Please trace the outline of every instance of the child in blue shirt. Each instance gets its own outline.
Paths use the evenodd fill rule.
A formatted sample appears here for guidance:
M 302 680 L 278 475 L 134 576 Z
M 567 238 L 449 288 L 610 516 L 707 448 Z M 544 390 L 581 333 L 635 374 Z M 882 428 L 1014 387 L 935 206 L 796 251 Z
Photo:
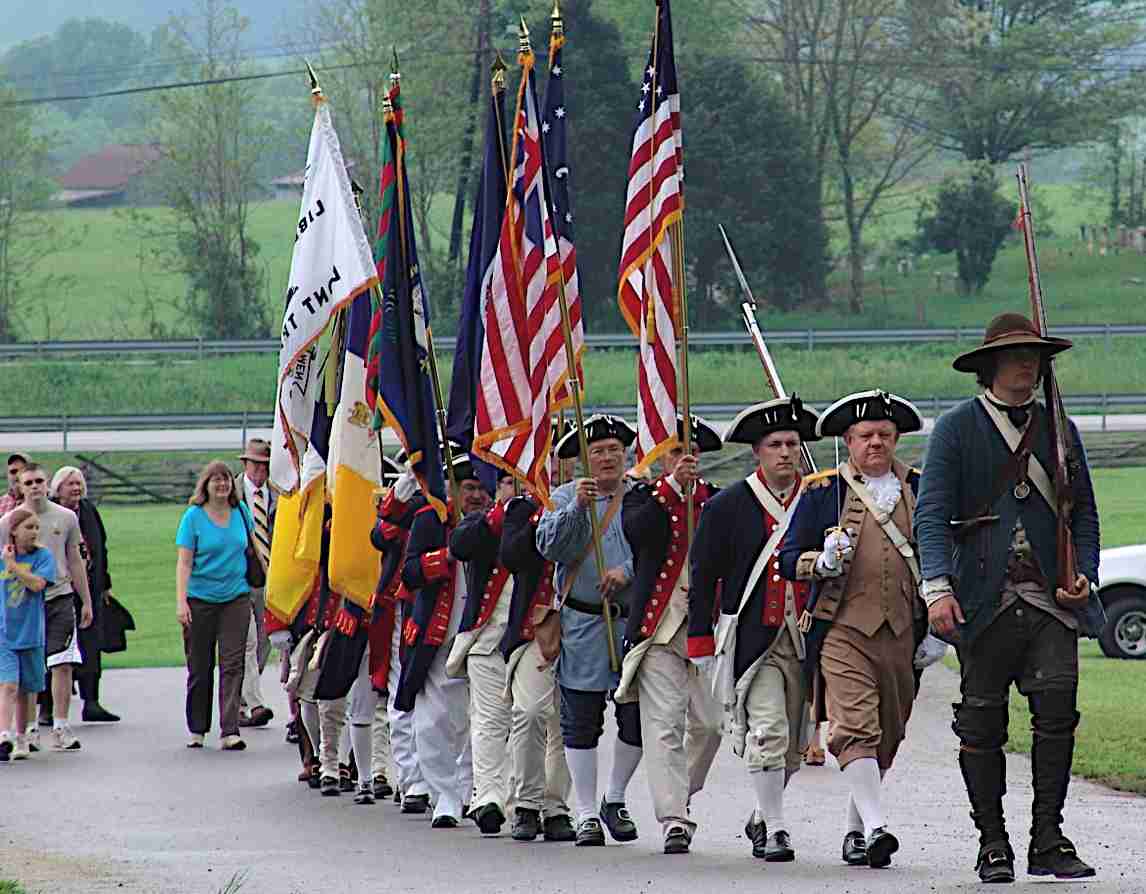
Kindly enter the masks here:
M 54 581 L 56 574 L 55 562 L 49 550 L 37 544 L 40 528 L 38 516 L 31 510 L 19 507 L 6 516 L 10 538 L 0 551 L 3 566 L 0 570 L 0 761 L 7 761 L 14 751 L 17 759 L 27 757 L 28 750 L 23 733 L 27 724 L 28 694 L 40 693 L 46 687 L 44 590 Z

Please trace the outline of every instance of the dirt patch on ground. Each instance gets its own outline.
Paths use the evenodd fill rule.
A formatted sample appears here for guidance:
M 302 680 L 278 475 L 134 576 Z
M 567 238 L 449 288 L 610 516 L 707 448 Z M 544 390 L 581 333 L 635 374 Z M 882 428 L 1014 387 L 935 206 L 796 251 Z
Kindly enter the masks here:
M 143 891 L 137 871 L 127 864 L 114 861 L 75 857 L 22 847 L 9 840 L 4 847 L 2 875 L 17 881 L 31 894 L 62 894 L 66 892 L 127 892 Z

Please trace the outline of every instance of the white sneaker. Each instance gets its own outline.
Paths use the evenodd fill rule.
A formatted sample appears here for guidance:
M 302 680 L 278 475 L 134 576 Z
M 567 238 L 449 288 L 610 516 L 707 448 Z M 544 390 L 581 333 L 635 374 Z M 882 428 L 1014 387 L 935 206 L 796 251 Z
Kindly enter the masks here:
M 17 735 L 14 746 L 10 756 L 12 760 L 25 760 L 29 758 L 30 754 L 28 741 L 26 735 Z
M 81 745 L 78 739 L 72 732 L 69 726 L 65 724 L 64 727 L 52 729 L 52 749 L 56 751 L 66 751 L 79 750 Z
M 188 742 L 187 747 L 191 749 L 201 749 L 204 747 L 205 737 L 203 734 L 191 734 Z
M 40 752 L 41 748 L 40 733 L 37 725 L 33 723 L 26 729 L 25 737 L 27 748 L 30 753 Z

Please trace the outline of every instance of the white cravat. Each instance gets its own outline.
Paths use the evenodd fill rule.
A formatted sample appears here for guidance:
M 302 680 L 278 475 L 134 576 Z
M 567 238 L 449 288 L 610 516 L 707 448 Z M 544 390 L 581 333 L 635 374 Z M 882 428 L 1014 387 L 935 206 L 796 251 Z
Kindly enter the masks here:
M 873 496 L 875 502 L 881 511 L 890 514 L 898 503 L 902 492 L 902 483 L 892 470 L 884 475 L 877 478 L 864 477 L 864 482 Z

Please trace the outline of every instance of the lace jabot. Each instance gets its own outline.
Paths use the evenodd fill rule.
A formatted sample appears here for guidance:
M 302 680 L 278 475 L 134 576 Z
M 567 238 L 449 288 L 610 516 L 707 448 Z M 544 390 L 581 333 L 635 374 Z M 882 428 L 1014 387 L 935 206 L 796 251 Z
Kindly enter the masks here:
M 884 475 L 877 478 L 864 477 L 864 482 L 872 494 L 875 502 L 881 511 L 890 514 L 898 503 L 902 492 L 902 483 L 892 470 Z

